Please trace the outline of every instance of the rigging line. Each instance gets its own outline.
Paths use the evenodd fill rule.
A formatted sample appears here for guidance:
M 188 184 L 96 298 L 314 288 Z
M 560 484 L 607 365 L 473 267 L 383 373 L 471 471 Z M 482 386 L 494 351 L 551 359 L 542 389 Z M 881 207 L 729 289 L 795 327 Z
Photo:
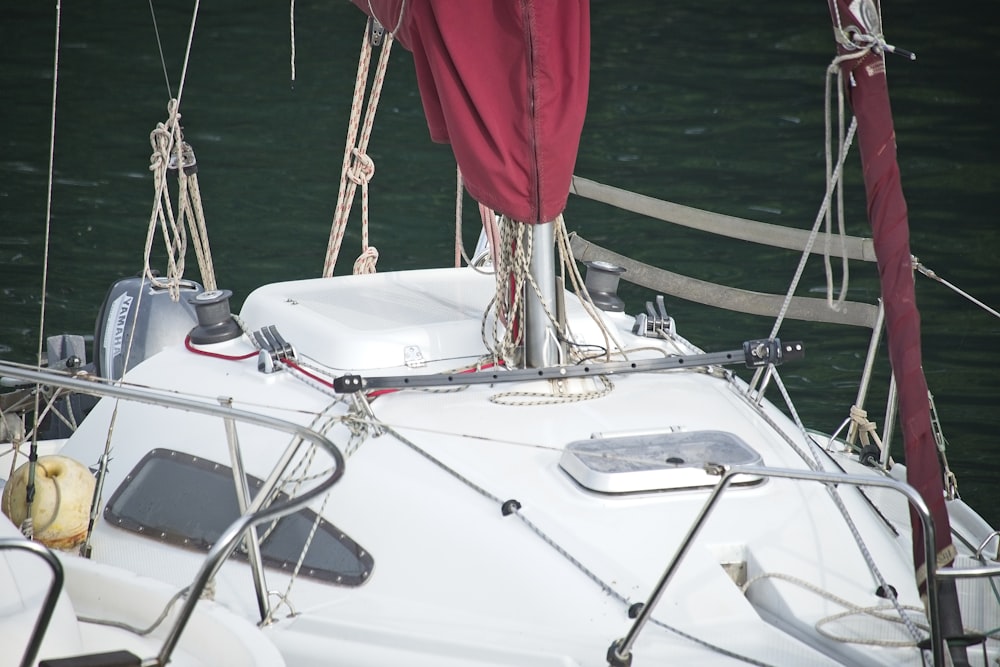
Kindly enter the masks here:
M 176 112 L 179 113 L 185 82 L 190 60 L 194 34 L 200 6 L 200 0 L 195 0 L 195 5 L 193 9 L 191 22 L 181 75 L 177 96 Z
M 455 220 L 455 255 L 454 259 L 456 268 L 461 267 L 461 262 L 464 257 L 466 262 L 471 265 L 464 247 L 462 235 L 462 216 L 463 194 L 463 180 L 460 166 L 456 165 L 456 197 Z
M 627 606 L 629 599 L 573 555 L 524 514 L 519 504 L 514 501 L 512 513 L 534 534 L 566 560 L 582 574 L 593 582 L 608 596 Z M 508 502 L 481 486 L 394 429 L 386 425 L 385 432 L 441 470 L 488 500 L 502 506 L 508 506 Z M 770 667 L 768 664 L 740 654 L 699 638 L 664 622 L 651 617 L 650 622 L 663 629 L 708 649 L 742 662 L 760 667 Z
M 829 496 L 839 512 L 873 578 L 886 590 L 891 590 L 854 521 L 839 491 L 835 486 L 824 485 Z M 776 369 L 772 367 L 774 381 L 784 399 L 795 424 L 805 440 L 816 462 L 815 466 L 806 459 L 806 463 L 814 470 L 823 470 L 822 453 L 814 439 L 810 437 L 793 404 L 789 394 Z M 897 611 L 902 623 L 917 643 L 923 638 L 913 621 L 905 614 L 897 597 L 893 594 L 888 598 L 893 608 Z M 759 414 L 775 428 L 782 437 L 792 445 L 791 439 L 760 410 Z
M 788 289 L 785 298 L 768 338 L 776 337 L 785 317 L 789 305 L 803 273 L 807 259 L 818 235 L 820 226 L 825 218 L 827 209 L 831 206 L 835 190 L 833 185 L 841 178 L 848 151 L 853 141 L 857 126 L 857 119 L 853 117 L 841 147 L 841 152 L 827 183 L 826 191 L 805 248 Z M 836 57 L 828 68 L 828 75 L 844 60 L 862 57 L 867 52 L 863 51 L 856 54 Z
M 1000 312 L 943 278 L 937 275 L 933 270 L 919 262 L 916 258 L 913 258 L 914 267 L 918 272 L 927 277 L 940 283 L 992 315 L 996 317 L 1000 318 Z
M 97 519 L 98 509 L 103 497 L 103 487 L 112 448 L 111 442 L 119 411 L 120 399 L 116 399 L 107 433 L 105 445 L 100 461 L 90 515 L 86 538 L 81 548 L 81 554 L 85 555 L 89 552 L 93 529 Z M 175 103 L 167 103 L 171 119 L 167 121 L 175 127 L 179 120 L 179 109 L 191 53 L 192 43 L 201 0 L 195 0 L 180 82 Z M 125 373 L 127 371 L 138 317 L 132 323 L 133 334 L 125 355 L 122 374 L 118 384 L 123 386 Z M 166 185 L 166 178 L 164 178 L 159 190 L 157 202 L 159 207 Z M 151 244 L 147 237 L 147 250 L 145 260 L 148 267 Z M 183 168 L 180 152 L 182 146 L 177 146 L 178 156 L 178 169 Z M 143 291 L 139 295 L 139 301 L 135 304 L 138 310 Z M 173 140 L 174 133 L 171 132 L 168 142 Z M 161 63 L 163 62 L 161 48 Z
M 865 615 L 877 620 L 899 623 L 899 619 L 894 615 L 883 613 L 894 609 L 888 606 L 860 606 L 825 589 L 811 582 L 790 574 L 779 572 L 765 572 L 752 578 L 740 587 L 744 595 L 757 582 L 769 579 L 780 580 L 799 587 L 833 603 L 842 606 L 846 611 L 837 613 L 818 620 L 814 626 L 817 632 L 835 641 L 864 645 L 898 647 L 916 647 L 916 642 L 910 641 L 867 639 L 860 637 L 840 637 L 822 629 L 822 625 L 850 615 Z M 900 605 L 904 611 L 918 613 L 923 611 L 922 607 L 907 605 Z M 916 621 L 917 627 L 926 630 L 927 624 Z
M 191 391 L 172 389 L 165 389 L 164 387 L 131 381 L 121 378 L 114 380 L 94 375 L 81 376 L 96 385 L 105 385 L 144 390 L 157 392 L 167 397 L 176 397 L 202 401 L 213 404 L 217 404 L 217 394 L 202 394 Z M 248 408 L 267 409 L 289 414 L 312 416 L 318 414 L 315 410 L 279 405 L 273 403 L 259 402 L 247 400 L 238 400 L 237 403 Z M 29 369 L 34 368 L 30 365 L 11 362 L 4 362 L 16 367 Z
M 293 89 L 296 78 L 296 49 L 295 26 L 295 4 L 294 0 L 290 0 L 290 74 Z
M 54 151 L 56 123 L 61 22 L 61 0 L 56 1 L 52 97 L 46 201 L 46 210 L 44 226 L 42 281 L 40 302 L 37 356 L 37 367 L 41 368 L 44 336 L 51 228 L 52 198 L 54 174 Z M 29 449 L 29 462 L 28 481 L 26 489 L 26 526 L 30 532 L 37 460 L 38 444 L 40 396 L 40 387 L 34 392 L 33 423 L 31 442 Z
M 157 22 L 154 9 L 153 0 L 149 0 L 149 5 L 153 27 L 162 68 L 169 99 L 173 97 L 168 74 Z

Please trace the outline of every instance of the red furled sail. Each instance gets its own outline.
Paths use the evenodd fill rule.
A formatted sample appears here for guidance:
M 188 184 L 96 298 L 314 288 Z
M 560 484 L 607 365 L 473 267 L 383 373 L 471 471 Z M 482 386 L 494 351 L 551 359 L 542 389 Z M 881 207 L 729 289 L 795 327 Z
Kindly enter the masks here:
M 856 120 L 869 216 L 877 257 L 886 316 L 889 357 L 898 388 L 900 420 L 904 441 L 908 483 L 919 491 L 931 511 L 934 522 L 938 565 L 949 565 L 955 556 L 944 497 L 943 477 L 932 428 L 927 386 L 922 367 L 919 312 L 916 305 L 906 203 L 903 196 L 897 160 L 894 127 L 890 108 L 885 68 L 886 47 L 882 40 L 878 7 L 870 0 L 830 0 L 836 30 L 852 43 L 839 45 L 841 55 L 857 54 L 866 46 L 874 44 L 862 57 L 843 60 L 841 64 L 847 83 L 847 92 Z M 926 574 L 921 523 L 911 511 L 914 540 L 913 552 L 921 593 L 925 592 Z
M 553 220 L 565 209 L 585 115 L 589 82 L 590 37 L 588 0 L 479 0 L 473 3 L 450 0 L 353 0 L 358 7 L 371 14 L 413 55 L 422 101 L 432 140 L 451 144 L 467 190 L 479 202 L 520 222 L 537 223 Z

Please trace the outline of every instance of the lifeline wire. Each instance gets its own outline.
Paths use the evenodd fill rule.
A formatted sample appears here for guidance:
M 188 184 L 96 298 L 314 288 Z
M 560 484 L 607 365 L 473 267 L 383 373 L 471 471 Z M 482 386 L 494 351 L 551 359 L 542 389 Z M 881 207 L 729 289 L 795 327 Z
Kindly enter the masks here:
M 581 562 L 523 514 L 515 500 L 512 513 L 520 519 L 524 525 L 575 567 L 585 576 L 599 586 L 607 595 L 628 606 L 629 600 Z M 407 447 L 485 498 L 501 506 L 508 506 L 507 502 L 452 468 L 388 425 L 384 425 L 385 432 Z M 731 658 L 760 667 L 770 667 L 767 663 L 733 652 L 705 641 L 667 624 L 651 618 L 650 622 L 687 640 Z

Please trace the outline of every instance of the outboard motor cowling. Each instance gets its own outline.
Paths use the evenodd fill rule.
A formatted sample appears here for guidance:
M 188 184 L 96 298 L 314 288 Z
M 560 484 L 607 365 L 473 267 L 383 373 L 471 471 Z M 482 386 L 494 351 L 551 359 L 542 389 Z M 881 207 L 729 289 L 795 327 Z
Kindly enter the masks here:
M 96 325 L 94 345 L 94 360 L 97 375 L 117 381 L 124 374 L 126 354 L 129 369 L 167 347 L 182 342 L 198 321 L 194 308 L 189 300 L 203 291 L 203 287 L 194 281 L 180 281 L 180 300 L 172 301 L 168 288 L 155 286 L 144 275 L 120 279 L 112 285 L 101 308 Z

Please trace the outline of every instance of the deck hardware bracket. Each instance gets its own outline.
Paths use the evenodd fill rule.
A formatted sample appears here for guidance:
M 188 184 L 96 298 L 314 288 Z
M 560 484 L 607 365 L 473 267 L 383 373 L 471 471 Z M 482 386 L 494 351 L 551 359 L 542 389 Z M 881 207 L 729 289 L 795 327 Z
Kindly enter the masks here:
M 706 474 L 718 476 L 722 476 L 726 472 L 727 468 L 725 465 L 714 463 L 706 463 L 704 467 Z
M 333 382 L 334 391 L 338 393 L 351 393 L 361 391 L 364 387 L 363 378 L 359 375 L 345 375 L 335 378 Z
M 875 591 L 875 595 L 881 598 L 888 599 L 894 599 L 898 597 L 897 591 L 895 587 L 889 584 L 884 585 L 880 585 Z
M 877 444 L 870 443 L 863 446 L 859 454 L 859 462 L 864 465 L 870 467 L 881 467 L 881 451 Z
M 657 295 L 655 309 L 653 302 L 646 301 L 647 312 L 638 314 L 635 319 L 635 323 L 632 330 L 634 334 L 647 337 L 666 338 L 676 334 L 676 326 L 673 318 L 668 315 L 665 306 L 665 300 L 663 295 Z
M 386 31 L 383 25 L 376 19 L 372 18 L 370 21 L 368 26 L 369 30 L 369 39 L 372 47 L 380 47 L 386 35 Z
M 296 356 L 295 348 L 281 336 L 273 324 L 252 332 L 253 341 L 259 346 L 258 363 L 258 371 L 267 374 L 282 370 L 284 360 L 294 360 Z
M 609 667 L 631 667 L 632 659 L 631 651 L 624 654 L 619 653 L 619 648 L 624 640 L 615 640 L 610 646 L 606 656 Z
M 747 368 L 756 368 L 768 365 L 777 365 L 785 361 L 796 360 L 804 357 L 804 349 L 801 342 L 791 342 L 782 344 L 780 339 L 766 339 L 750 340 L 743 343 L 743 350 Z
M 357 374 L 340 376 L 334 380 L 334 391 L 344 393 L 364 390 L 418 388 L 523 382 L 571 378 L 605 376 L 641 372 L 742 364 L 749 368 L 771 364 L 777 365 L 804 357 L 803 342 L 782 343 L 779 339 L 763 339 L 743 342 L 743 349 L 720 352 L 627 361 L 598 362 L 563 366 L 549 366 L 538 368 L 487 370 L 466 373 L 363 377 Z
M 418 368 L 426 366 L 426 360 L 422 353 L 421 348 L 416 345 L 411 345 L 404 348 L 404 363 L 409 368 Z

